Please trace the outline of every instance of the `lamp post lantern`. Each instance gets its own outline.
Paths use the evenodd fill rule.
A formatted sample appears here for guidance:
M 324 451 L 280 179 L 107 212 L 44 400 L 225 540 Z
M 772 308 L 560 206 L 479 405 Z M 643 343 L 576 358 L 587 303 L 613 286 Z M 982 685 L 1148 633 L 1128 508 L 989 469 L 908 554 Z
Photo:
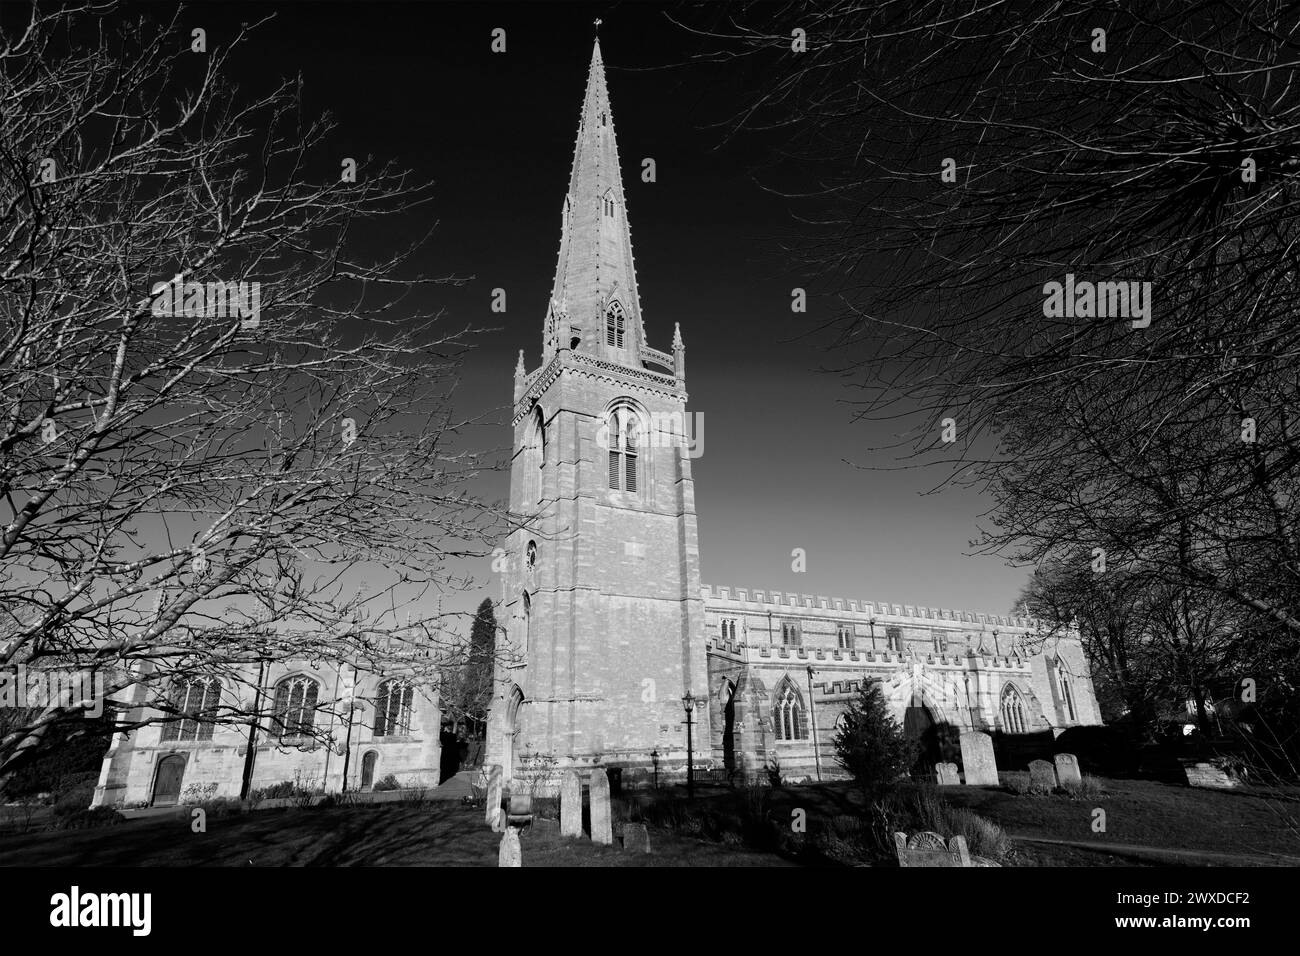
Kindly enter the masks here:
M 693 723 L 692 718 L 695 702 L 689 691 L 682 699 L 686 715 L 687 735 L 687 746 L 688 766 L 687 785 L 688 799 L 693 799 L 694 792 L 693 787 Z

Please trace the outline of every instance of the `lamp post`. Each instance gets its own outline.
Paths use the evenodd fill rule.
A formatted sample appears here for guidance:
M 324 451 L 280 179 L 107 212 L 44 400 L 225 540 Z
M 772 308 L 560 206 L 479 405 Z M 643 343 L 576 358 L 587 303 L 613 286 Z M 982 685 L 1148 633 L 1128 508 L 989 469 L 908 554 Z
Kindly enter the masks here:
M 692 716 L 695 702 L 689 692 L 682 699 L 686 715 L 687 732 L 688 772 L 687 785 L 688 799 L 693 799 L 694 792 L 693 787 L 693 725 Z
M 659 754 L 656 747 L 650 754 L 653 763 L 654 785 L 655 789 L 658 790 Z
M 246 801 L 249 797 L 254 772 L 257 741 L 257 723 L 260 718 L 260 713 L 267 660 L 265 648 L 260 648 L 258 676 L 253 707 L 253 717 L 250 723 L 248 742 L 241 783 L 240 799 Z

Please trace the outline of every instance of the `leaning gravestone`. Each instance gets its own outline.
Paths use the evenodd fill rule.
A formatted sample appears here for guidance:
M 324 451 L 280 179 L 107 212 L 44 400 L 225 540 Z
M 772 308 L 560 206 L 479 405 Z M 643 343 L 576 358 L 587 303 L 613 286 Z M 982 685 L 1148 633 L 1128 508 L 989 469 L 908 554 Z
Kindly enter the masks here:
M 1222 762 L 1188 759 L 1181 759 L 1181 763 L 1189 786 L 1201 788 L 1224 789 L 1231 789 L 1238 786 L 1239 782 L 1228 773 Z
M 596 768 L 591 771 L 590 784 L 590 812 L 591 838 L 594 843 L 612 846 L 613 838 L 609 780 L 604 769 Z
M 961 783 L 957 764 L 949 762 L 943 762 L 935 764 L 936 781 L 938 785 L 957 785 Z
M 502 832 L 502 767 L 498 765 L 492 765 L 489 770 L 485 812 L 486 820 L 494 832 Z
M 643 823 L 625 823 L 623 830 L 623 850 L 646 854 L 651 853 L 647 828 Z
M 1043 760 L 1035 760 L 1030 762 L 1029 767 L 1031 778 L 1031 786 L 1036 789 L 1045 789 L 1052 792 L 1057 786 L 1057 780 L 1055 768 L 1053 764 Z
M 522 859 L 518 828 L 507 826 L 500 842 L 498 867 L 522 867 Z
M 903 868 L 916 867 L 969 867 L 973 865 L 965 838 L 959 835 L 946 842 L 940 834 L 932 831 L 923 831 L 908 838 L 901 832 L 895 832 L 894 839 L 899 866 Z
M 1065 753 L 1055 755 L 1054 761 L 1057 778 L 1061 787 L 1069 789 L 1076 789 L 1082 787 L 1082 778 L 1076 755 Z
M 966 785 L 999 785 L 996 762 L 991 735 L 980 731 L 964 731 L 959 738 Z
M 582 788 L 580 779 L 576 772 L 568 771 L 563 776 L 561 786 L 561 836 L 568 837 L 574 836 L 579 837 L 583 836 L 582 823 Z

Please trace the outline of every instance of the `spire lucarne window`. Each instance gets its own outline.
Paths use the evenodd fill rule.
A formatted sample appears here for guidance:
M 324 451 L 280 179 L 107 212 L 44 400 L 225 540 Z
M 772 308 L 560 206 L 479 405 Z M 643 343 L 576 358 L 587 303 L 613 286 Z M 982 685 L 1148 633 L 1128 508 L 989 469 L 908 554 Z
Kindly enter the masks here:
M 606 345 L 620 349 L 624 348 L 625 336 L 625 315 L 621 304 L 616 301 L 611 303 L 606 312 Z

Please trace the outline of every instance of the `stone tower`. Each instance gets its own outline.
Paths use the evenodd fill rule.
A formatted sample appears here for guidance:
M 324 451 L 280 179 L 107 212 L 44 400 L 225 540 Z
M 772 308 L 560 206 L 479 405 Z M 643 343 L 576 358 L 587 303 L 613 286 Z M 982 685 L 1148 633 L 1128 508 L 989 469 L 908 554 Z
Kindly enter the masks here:
M 707 701 L 707 664 L 691 461 L 686 445 L 685 347 L 676 329 L 670 354 L 650 349 L 645 335 L 611 109 L 598 40 L 593 50 L 567 193 L 562 201 L 559 258 L 544 322 L 540 365 L 529 373 L 521 350 L 514 380 L 511 508 L 528 522 L 509 537 L 497 647 L 514 658 L 498 665 L 497 693 L 489 723 L 488 762 L 502 764 L 507 780 L 528 778 L 531 771 L 598 766 L 621 767 L 626 784 L 651 774 L 653 753 L 661 781 L 684 773 L 687 746 L 685 696 Z M 706 703 L 692 712 L 696 764 L 707 761 L 711 736 Z

